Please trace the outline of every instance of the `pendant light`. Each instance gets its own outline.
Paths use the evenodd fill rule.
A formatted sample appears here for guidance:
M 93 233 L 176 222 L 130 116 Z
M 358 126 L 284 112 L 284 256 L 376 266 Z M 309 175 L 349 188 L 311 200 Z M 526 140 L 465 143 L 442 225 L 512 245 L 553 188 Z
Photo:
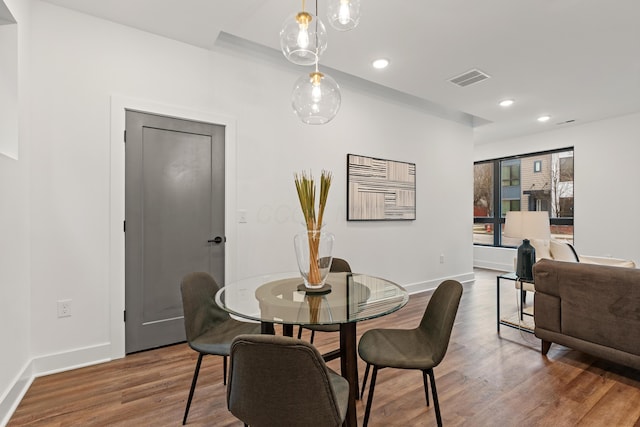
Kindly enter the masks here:
M 340 107 L 341 101 L 341 96 L 338 84 L 335 80 L 328 75 L 318 71 L 318 65 L 316 61 L 316 67 L 314 72 L 302 76 L 295 82 L 292 98 L 292 106 L 296 114 L 301 121 L 307 124 L 325 124 L 332 120 L 336 115 Z
M 340 31 L 350 31 L 358 25 L 360 18 L 360 0 L 330 0 L 327 5 L 327 15 L 330 25 L 334 28 Z
M 325 26 L 317 16 L 317 10 L 315 15 L 305 11 L 305 1 L 302 1 L 302 11 L 291 15 L 286 19 L 280 32 L 280 39 L 281 49 L 285 57 L 291 62 L 300 65 L 312 65 L 318 61 L 319 57 L 325 50 L 327 46 L 327 35 Z

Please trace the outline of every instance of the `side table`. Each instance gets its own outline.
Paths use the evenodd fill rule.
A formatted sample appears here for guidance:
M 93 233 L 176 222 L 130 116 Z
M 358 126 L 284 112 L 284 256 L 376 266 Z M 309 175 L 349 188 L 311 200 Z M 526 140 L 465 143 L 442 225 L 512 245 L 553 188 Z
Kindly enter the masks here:
M 496 310 L 497 320 L 497 332 L 500 333 L 500 325 L 502 325 L 522 330 L 530 333 L 534 333 L 531 329 L 512 324 L 501 319 L 500 312 L 500 287 L 501 279 L 514 282 L 515 283 L 520 282 L 520 299 L 519 312 L 520 320 L 523 320 L 523 316 L 526 315 L 532 316 L 532 314 L 524 312 L 523 307 L 525 302 L 526 292 L 523 284 L 527 283 L 533 285 L 533 281 L 528 280 L 524 280 L 518 277 L 515 272 L 508 272 L 510 273 L 505 273 L 496 277 L 497 306 Z

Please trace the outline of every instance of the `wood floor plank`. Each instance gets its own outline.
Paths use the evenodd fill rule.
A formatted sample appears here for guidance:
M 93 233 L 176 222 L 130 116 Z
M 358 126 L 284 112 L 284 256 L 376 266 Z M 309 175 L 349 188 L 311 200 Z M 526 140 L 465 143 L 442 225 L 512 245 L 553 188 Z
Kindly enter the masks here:
M 504 327 L 496 334 L 496 271 L 476 270 L 476 282 L 466 284 L 447 354 L 435 373 L 443 421 L 446 426 L 640 426 L 640 372 L 554 344 L 546 357 L 540 354 L 540 341 L 531 334 Z M 197 356 L 185 343 L 130 355 L 118 360 L 35 379 L 10 421 L 8 427 L 27 426 L 180 426 Z M 369 426 L 436 426 L 433 404 L 426 406 L 421 376 L 419 372 L 384 369 L 379 372 Z M 243 426 L 226 410 L 226 388 L 222 383 L 222 357 L 209 356 L 204 358 L 187 426 Z M 414 294 L 406 307 L 388 316 L 359 323 L 357 329 L 359 336 L 368 329 L 384 327 L 411 328 L 419 324 L 430 293 Z M 315 344 L 322 353 L 339 347 L 338 333 L 317 333 Z M 501 290 L 502 310 L 516 312 L 517 293 L 513 287 L 504 285 Z M 366 401 L 357 401 L 358 423 L 362 423 Z M 366 366 L 360 359 L 358 365 L 361 383 Z M 328 363 L 333 370 L 340 371 L 339 359 Z M 309 339 L 310 331 L 304 331 L 303 338 Z

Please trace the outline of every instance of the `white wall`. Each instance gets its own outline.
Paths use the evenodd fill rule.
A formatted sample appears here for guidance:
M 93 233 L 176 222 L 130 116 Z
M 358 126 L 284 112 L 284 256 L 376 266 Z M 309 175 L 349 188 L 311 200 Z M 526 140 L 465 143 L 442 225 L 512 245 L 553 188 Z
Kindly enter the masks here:
M 640 222 L 638 216 L 640 201 L 636 187 L 640 180 L 640 169 L 637 164 L 640 157 L 640 113 L 623 116 L 490 144 L 475 146 L 474 161 L 573 146 L 574 150 L 575 195 L 574 244 L 578 253 L 584 255 L 607 256 L 634 260 L 640 266 L 640 248 L 635 240 L 640 234 Z M 514 251 L 494 248 L 474 247 L 474 265 L 512 268 Z
M 349 259 L 355 270 L 386 277 L 413 289 L 432 287 L 444 278 L 472 279 L 471 209 L 472 169 L 462 165 L 472 165 L 472 128 L 439 118 L 396 102 L 385 101 L 344 84 L 342 109 L 336 119 L 326 126 L 306 126 L 297 121 L 290 109 L 290 90 L 301 71 L 236 55 L 207 51 L 35 1 L 33 5 L 30 78 L 31 186 L 10 187 L 15 199 L 30 193 L 31 257 L 29 265 L 19 258 L 31 277 L 30 318 L 23 319 L 32 325 L 19 359 L 24 361 L 27 348 L 36 374 L 64 369 L 109 358 L 120 343 L 111 342 L 114 329 L 123 325 L 109 314 L 121 312 L 119 296 L 122 280 L 110 266 L 122 249 L 109 247 L 112 225 L 120 221 L 110 217 L 110 199 L 120 190 L 111 188 L 111 98 L 115 96 L 144 100 L 176 109 L 229 117 L 236 129 L 234 175 L 228 178 L 238 204 L 226 207 L 231 219 L 239 208 L 247 211 L 248 222 L 227 231 L 238 236 L 232 247 L 229 277 L 244 277 L 270 271 L 295 270 L 292 237 L 302 227 L 292 173 L 309 169 L 318 175 L 323 168 L 335 174 L 326 215 L 327 228 L 336 234 L 335 255 Z M 417 163 L 417 221 L 406 222 L 346 223 L 346 157 L 347 152 Z M 56 300 L 72 298 L 72 317 L 56 318 Z M 0 353 L 0 363 L 12 356 Z M 24 232 L 15 239 L 24 245 Z M 26 299 L 29 291 L 14 294 Z M 438 262 L 441 253 L 445 254 L 445 264 Z M 25 216 L 26 207 L 14 215 Z
M 29 299 L 30 295 L 29 274 L 30 261 L 29 214 L 29 139 L 27 122 L 28 108 L 28 97 L 24 96 L 19 102 L 19 157 L 15 151 L 14 159 L 0 154 L 0 325 L 2 341 L 2 350 L 0 356 L 0 426 L 7 412 L 11 412 L 13 407 L 29 383 L 28 363 L 30 356 L 30 314 Z M 21 0 L 4 0 L 18 23 L 17 39 L 18 43 L 19 91 L 23 94 L 28 93 L 28 56 L 29 2 Z
M 0 25 L 0 153 L 17 160 L 19 147 L 18 136 L 18 50 L 17 46 L 18 42 L 18 26 L 16 23 Z

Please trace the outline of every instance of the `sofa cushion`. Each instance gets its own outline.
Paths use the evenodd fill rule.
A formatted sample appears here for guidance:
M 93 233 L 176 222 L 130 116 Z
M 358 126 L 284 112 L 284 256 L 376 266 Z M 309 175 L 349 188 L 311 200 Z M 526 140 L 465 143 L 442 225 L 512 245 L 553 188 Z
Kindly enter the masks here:
M 535 248 L 536 254 L 536 260 L 545 259 L 552 259 L 550 251 L 550 244 L 549 240 L 539 239 L 531 239 L 530 241 L 531 245 Z
M 572 245 L 568 243 L 555 240 L 550 240 L 550 252 L 553 259 L 557 261 L 574 262 L 578 262 L 580 261 L 576 252 Z
M 607 257 L 603 257 L 589 256 L 579 255 L 580 262 L 584 263 L 606 265 L 622 267 L 631 268 L 636 268 L 635 261 L 622 259 Z

